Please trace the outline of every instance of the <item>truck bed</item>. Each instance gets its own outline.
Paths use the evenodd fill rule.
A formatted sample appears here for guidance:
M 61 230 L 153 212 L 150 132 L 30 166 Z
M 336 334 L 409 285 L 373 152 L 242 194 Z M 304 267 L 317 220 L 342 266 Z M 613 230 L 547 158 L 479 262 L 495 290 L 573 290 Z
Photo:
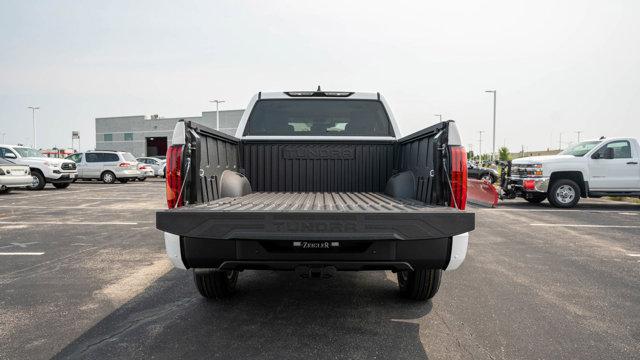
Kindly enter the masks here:
M 240 197 L 227 197 L 199 205 L 184 207 L 157 212 L 157 223 L 160 230 L 187 237 L 218 239 L 275 240 L 413 240 L 447 237 L 470 231 L 474 228 L 474 214 L 442 206 L 431 206 L 415 200 L 393 198 L 382 193 L 367 192 L 256 192 Z

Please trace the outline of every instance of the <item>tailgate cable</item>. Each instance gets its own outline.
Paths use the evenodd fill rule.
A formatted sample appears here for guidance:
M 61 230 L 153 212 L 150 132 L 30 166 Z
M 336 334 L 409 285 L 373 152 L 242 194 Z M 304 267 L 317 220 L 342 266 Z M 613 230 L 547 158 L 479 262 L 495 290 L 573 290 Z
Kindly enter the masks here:
M 185 176 L 178 195 L 178 202 L 177 200 L 173 208 L 177 208 L 178 205 L 182 195 L 184 187 L 187 181 L 188 175 L 189 172 L 191 159 L 190 158 L 186 158 L 187 162 L 185 172 L 186 175 L 187 173 L 187 176 Z
M 443 166 L 445 173 L 448 186 L 450 190 L 450 198 L 453 199 L 454 206 L 458 209 L 459 209 L 455 196 L 453 196 L 453 191 L 451 181 L 449 177 L 448 170 L 447 171 L 446 157 L 443 157 Z M 444 154 L 446 151 L 442 149 Z

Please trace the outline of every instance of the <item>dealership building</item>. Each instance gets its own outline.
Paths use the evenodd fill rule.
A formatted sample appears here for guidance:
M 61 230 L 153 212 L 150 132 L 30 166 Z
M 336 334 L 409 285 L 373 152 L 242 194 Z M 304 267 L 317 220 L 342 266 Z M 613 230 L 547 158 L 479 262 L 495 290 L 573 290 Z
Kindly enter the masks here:
M 96 137 L 96 150 L 114 150 L 130 152 L 136 157 L 147 156 L 165 155 L 167 147 L 170 143 L 174 127 L 179 120 L 191 121 L 216 129 L 216 112 L 212 111 L 202 112 L 202 116 L 188 117 L 163 118 L 156 115 L 150 116 L 141 115 L 137 116 L 103 117 L 95 119 Z M 234 136 L 244 110 L 227 110 L 219 112 L 220 124 L 220 131 Z

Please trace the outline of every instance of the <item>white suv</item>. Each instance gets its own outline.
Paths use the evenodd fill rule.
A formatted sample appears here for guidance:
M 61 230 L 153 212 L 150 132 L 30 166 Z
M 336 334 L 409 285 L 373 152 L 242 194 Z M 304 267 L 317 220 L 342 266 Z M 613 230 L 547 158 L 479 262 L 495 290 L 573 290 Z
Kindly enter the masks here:
M 90 151 L 83 153 L 78 153 L 67 157 L 66 159 L 70 160 L 77 164 L 78 170 L 78 177 L 85 180 L 98 179 L 109 185 L 117 181 L 124 183 L 132 181 L 145 175 L 138 170 L 138 162 L 134 156 L 128 152 L 114 151 L 98 151 Z
M 33 182 L 29 188 L 33 190 L 40 190 L 44 188 L 47 183 L 52 183 L 56 188 L 60 189 L 67 188 L 75 179 L 77 175 L 76 164 L 71 161 L 63 159 L 45 157 L 37 150 L 29 147 L 9 145 L 0 145 L 0 157 L 11 161 L 17 164 L 29 166 Z

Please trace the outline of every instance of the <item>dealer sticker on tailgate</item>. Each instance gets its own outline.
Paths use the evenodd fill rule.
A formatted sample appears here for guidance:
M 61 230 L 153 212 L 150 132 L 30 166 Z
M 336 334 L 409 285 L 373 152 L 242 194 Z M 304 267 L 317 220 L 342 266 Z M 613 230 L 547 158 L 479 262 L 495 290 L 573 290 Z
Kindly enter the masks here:
M 293 247 L 295 248 L 310 249 L 325 249 L 336 248 L 340 246 L 340 242 L 318 241 L 294 241 L 293 243 Z

